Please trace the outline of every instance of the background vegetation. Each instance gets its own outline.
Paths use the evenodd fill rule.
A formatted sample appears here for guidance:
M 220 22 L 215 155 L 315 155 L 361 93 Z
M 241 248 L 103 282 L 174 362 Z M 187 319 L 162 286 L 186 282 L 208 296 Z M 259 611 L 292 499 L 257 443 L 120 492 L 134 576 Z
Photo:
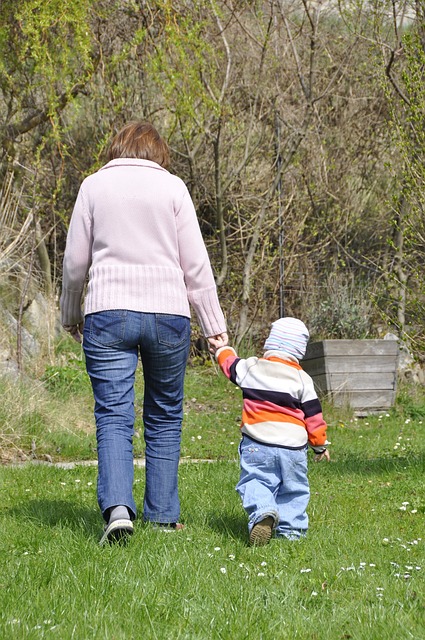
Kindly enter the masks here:
M 40 289 L 55 301 L 60 290 L 62 253 L 70 214 L 81 179 L 104 163 L 104 151 L 111 134 L 129 119 L 144 118 L 152 121 L 169 141 L 173 152 L 173 170 L 186 181 L 192 194 L 216 274 L 221 299 L 234 342 L 263 339 L 270 321 L 283 313 L 301 316 L 312 328 L 313 337 L 379 337 L 390 330 L 400 335 L 419 358 L 423 352 L 424 162 L 424 117 L 425 9 L 420 1 L 333 1 L 281 0 L 242 2 L 235 0 L 142 0 L 22 0 L 3 0 L 0 9 L 0 175 L 1 187 L 0 292 L 3 303 L 16 317 Z
M 420 360 L 425 353 L 424 290 L 425 8 L 421 0 L 252 0 L 0 0 L 0 360 L 7 365 L 16 356 L 20 377 L 0 376 L 0 456 L 0 475 L 1 491 L 0 512 L 0 636 L 7 638 L 146 638 L 213 639 L 277 638 L 380 640 L 423 639 L 425 603 L 423 514 L 425 399 L 421 387 L 399 387 L 396 405 L 390 412 L 357 421 L 351 412 L 324 404 L 332 456 L 330 464 L 311 465 L 310 536 L 294 546 L 275 541 L 261 550 L 247 547 L 246 518 L 234 489 L 238 474 L 240 395 L 205 355 L 193 351 L 187 376 L 180 476 L 184 532 L 161 536 L 139 521 L 129 547 L 99 548 L 102 522 L 96 504 L 96 450 L 91 393 L 80 348 L 57 328 L 57 310 L 63 249 L 70 215 L 81 179 L 102 165 L 109 137 L 126 121 L 140 117 L 152 121 L 172 145 L 174 171 L 186 181 L 193 197 L 213 264 L 232 339 L 244 352 L 262 342 L 271 320 L 284 313 L 300 316 L 310 326 L 313 338 L 380 337 L 391 329 Z M 136 388 L 135 487 L 139 509 L 144 486 L 141 402 L 143 378 L 139 371 Z M 36 301 L 41 311 L 38 327 L 24 319 Z M 38 339 L 38 352 L 25 327 Z

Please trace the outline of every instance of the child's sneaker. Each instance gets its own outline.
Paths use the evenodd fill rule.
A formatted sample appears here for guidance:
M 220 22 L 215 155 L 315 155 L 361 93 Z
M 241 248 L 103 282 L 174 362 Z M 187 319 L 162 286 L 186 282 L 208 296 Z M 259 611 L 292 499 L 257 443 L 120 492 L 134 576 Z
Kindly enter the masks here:
M 250 533 L 249 540 L 251 546 L 263 546 L 268 544 L 271 538 L 273 529 L 275 523 L 275 519 L 271 516 L 268 516 L 256 523 L 252 528 Z

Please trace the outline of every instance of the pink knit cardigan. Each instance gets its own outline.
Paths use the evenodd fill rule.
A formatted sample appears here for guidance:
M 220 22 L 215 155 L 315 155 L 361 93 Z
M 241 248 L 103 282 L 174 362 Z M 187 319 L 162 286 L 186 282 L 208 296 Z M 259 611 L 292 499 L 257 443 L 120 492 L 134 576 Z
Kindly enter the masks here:
M 191 197 L 183 181 L 154 162 L 135 159 L 115 159 L 85 179 L 81 185 L 70 222 L 63 264 L 63 285 L 60 303 L 62 325 L 74 325 L 82 321 L 84 315 L 104 310 L 123 309 L 145 312 L 168 313 L 190 317 L 190 302 L 196 313 L 205 337 L 226 332 L 226 324 L 218 299 L 214 277 Z M 84 314 L 82 307 L 84 297 Z

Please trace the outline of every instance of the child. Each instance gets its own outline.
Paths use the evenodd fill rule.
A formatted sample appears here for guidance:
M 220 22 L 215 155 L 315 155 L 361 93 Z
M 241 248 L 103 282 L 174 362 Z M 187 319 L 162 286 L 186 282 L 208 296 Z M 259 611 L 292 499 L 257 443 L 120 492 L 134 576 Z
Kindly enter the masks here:
M 262 358 L 252 357 L 245 359 L 239 358 L 233 348 L 212 343 L 211 349 L 225 375 L 243 391 L 242 438 L 239 448 L 241 469 L 240 479 L 236 487 L 249 518 L 248 527 L 250 544 L 260 546 L 268 543 L 274 530 L 275 536 L 294 540 L 305 536 L 308 528 L 308 517 L 306 511 L 310 496 L 307 474 L 307 449 L 309 444 L 316 454 L 315 460 L 330 459 L 327 449 L 326 430 L 327 426 L 322 416 L 322 408 L 315 391 L 312 379 L 300 366 L 299 361 L 304 356 L 310 333 L 302 321 L 291 317 L 285 317 L 274 322 L 264 346 L 265 352 Z

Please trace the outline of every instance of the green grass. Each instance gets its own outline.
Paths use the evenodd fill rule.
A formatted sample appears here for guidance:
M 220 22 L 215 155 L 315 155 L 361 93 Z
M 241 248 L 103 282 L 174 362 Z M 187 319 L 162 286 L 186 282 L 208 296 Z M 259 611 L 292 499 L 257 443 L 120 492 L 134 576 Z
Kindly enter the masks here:
M 35 465 L 1 468 L 2 496 L 0 543 L 2 574 L 0 578 L 2 620 L 0 624 L 0 637 L 11 638 L 219 638 L 240 639 L 254 636 L 260 638 L 323 638 L 386 639 L 423 638 L 425 603 L 423 456 L 366 459 L 346 452 L 334 453 L 334 463 L 310 465 L 311 499 L 309 537 L 296 544 L 273 540 L 267 548 L 253 549 L 247 546 L 246 518 L 234 488 L 239 473 L 236 462 L 193 463 L 180 466 L 182 513 L 187 529 L 177 533 L 158 533 L 138 522 L 134 536 L 127 547 L 100 548 L 97 544 L 102 527 L 95 496 L 96 470 L 92 467 L 65 469 Z M 135 495 L 140 507 L 143 493 L 143 469 L 136 468 Z M 339 448 L 344 446 L 345 432 L 334 436 Z M 360 428 L 358 435 L 373 436 Z
M 121 640 L 129 638 L 199 640 L 215 639 L 387 640 L 423 640 L 425 636 L 425 414 L 423 397 L 401 390 L 396 408 L 389 413 L 356 420 L 349 414 L 325 405 L 332 459 L 329 464 L 310 462 L 311 501 L 309 508 L 310 526 L 308 538 L 298 543 L 273 539 L 268 547 L 253 549 L 247 545 L 246 517 L 234 488 L 238 478 L 237 446 L 239 439 L 240 398 L 238 390 L 210 366 L 188 370 L 180 474 L 183 532 L 156 532 L 138 520 L 128 547 L 98 547 L 102 524 L 96 501 L 96 467 L 79 465 L 69 469 L 39 463 L 47 453 L 55 460 L 95 458 L 91 396 L 84 380 L 68 395 L 60 392 L 67 379 L 54 388 L 36 383 L 13 391 L 3 386 L 3 446 L 22 447 L 25 442 L 36 441 L 34 462 L 21 465 L 0 467 L 0 637 L 8 639 L 56 638 Z M 135 466 L 135 500 L 141 512 L 144 486 L 144 468 Z M 136 438 L 136 457 L 143 455 L 143 437 Z M 136 395 L 139 404 L 143 381 L 139 377 Z M 194 462 L 206 458 L 213 462 Z
M 3 460 L 33 458 L 55 462 L 76 459 L 90 460 L 96 457 L 96 445 L 91 386 L 80 353 L 74 353 L 45 368 L 39 380 L 26 380 L 20 384 L 12 384 L 6 379 L 0 377 L 0 394 L 4 401 L 0 408 L 0 422 L 3 426 L 0 435 L 0 451 Z M 238 431 L 241 415 L 239 391 L 215 368 L 211 366 L 189 368 L 185 386 L 184 425 L 182 440 L 182 458 L 197 458 L 229 459 L 229 447 L 233 452 L 233 458 L 237 458 Z M 143 375 L 139 367 L 136 377 L 135 402 L 135 423 L 134 454 L 137 459 L 144 456 L 142 412 L 143 396 Z

